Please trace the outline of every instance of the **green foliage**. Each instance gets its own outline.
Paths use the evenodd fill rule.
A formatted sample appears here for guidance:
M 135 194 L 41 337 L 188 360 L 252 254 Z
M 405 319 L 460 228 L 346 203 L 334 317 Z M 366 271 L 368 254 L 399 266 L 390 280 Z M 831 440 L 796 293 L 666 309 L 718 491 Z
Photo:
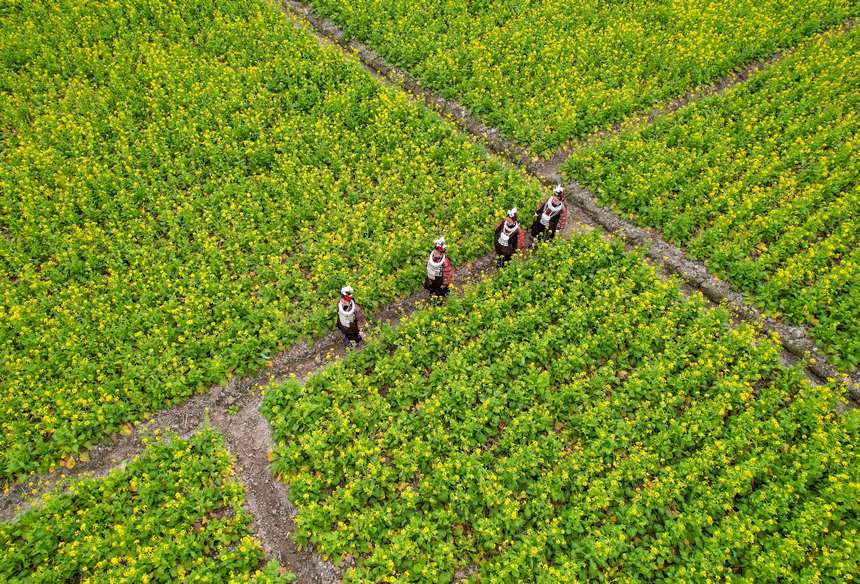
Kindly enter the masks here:
M 859 14 L 857 0 L 807 0 L 799 3 L 780 0 L 642 0 L 624 1 L 586 0 L 478 0 L 309 0 L 320 12 L 333 18 L 348 33 L 366 41 L 388 59 L 405 67 L 424 83 L 448 97 L 457 97 L 472 111 L 537 153 L 546 154 L 573 138 L 626 117 L 633 112 L 719 78 L 742 64 L 793 44 L 810 33 Z
M 693 257 L 704 259 L 714 272 L 755 297 L 757 304 L 792 321 L 809 325 L 814 336 L 838 364 L 850 369 L 860 365 L 860 162 L 860 29 L 813 41 L 789 57 L 722 96 L 696 102 L 651 126 L 631 130 L 586 150 L 575 151 L 564 171 L 594 187 L 601 202 L 611 204 L 637 222 L 659 228 L 669 240 L 684 246 Z
M 232 582 L 285 583 L 291 576 L 281 576 L 276 562 L 263 565 L 265 556 L 258 542 L 248 534 L 251 519 L 243 509 L 244 496 L 241 485 L 232 480 L 231 460 L 218 434 L 211 430 L 202 430 L 186 441 L 176 437 L 150 445 L 143 455 L 103 479 L 84 479 L 72 485 L 69 493 L 45 495 L 39 508 L 29 511 L 14 522 L 0 524 L 0 578 L 5 583 L 112 582 Z
M 297 507 L 297 539 L 338 560 L 352 555 L 358 564 L 346 574 L 347 581 L 447 581 L 471 563 L 478 565 L 480 582 L 566 582 L 602 579 L 621 581 L 751 579 L 767 581 L 796 577 L 806 581 L 842 581 L 858 572 L 860 464 L 854 431 L 831 412 L 838 396 L 832 388 L 811 386 L 798 370 L 785 369 L 779 362 L 780 345 L 744 326 L 733 328 L 725 311 L 706 308 L 701 298 L 685 299 L 674 282 L 662 283 L 641 258 L 593 234 L 542 247 L 532 261 L 519 261 L 441 307 L 421 311 L 301 385 L 293 381 L 268 389 L 263 408 L 275 431 L 274 471 L 288 484 Z
M 304 336 L 322 333 L 333 326 L 332 303 L 346 281 L 356 288 L 359 302 L 369 309 L 420 286 L 424 255 L 440 232 L 448 236 L 454 257 L 461 262 L 491 250 L 487 230 L 495 210 L 538 199 L 537 188 L 471 145 L 433 114 L 371 78 L 357 62 L 326 46 L 267 2 L 223 0 L 11 0 L 0 9 L 0 429 L 0 480 L 9 480 L 85 450 L 122 426 L 232 375 L 260 368 L 273 353 Z

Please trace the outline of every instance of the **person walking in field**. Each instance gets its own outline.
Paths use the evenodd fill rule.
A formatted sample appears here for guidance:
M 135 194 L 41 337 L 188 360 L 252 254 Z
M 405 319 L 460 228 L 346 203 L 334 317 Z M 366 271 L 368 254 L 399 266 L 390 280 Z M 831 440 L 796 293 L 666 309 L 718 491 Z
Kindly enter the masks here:
M 517 208 L 512 208 L 507 213 L 507 217 L 501 222 L 497 226 L 495 230 L 495 250 L 497 254 L 497 267 L 501 268 L 509 262 L 516 251 L 524 249 L 525 243 L 525 236 L 522 228 L 518 221 Z
M 359 347 L 363 345 L 363 340 L 361 336 L 361 329 L 366 326 L 366 320 L 362 310 L 358 304 L 354 301 L 353 294 L 353 288 L 350 286 L 344 286 L 341 290 L 341 296 L 337 306 L 337 325 L 345 337 L 345 345 L 350 346 Z
M 440 237 L 434 243 L 434 248 L 430 253 L 427 261 L 424 287 L 433 297 L 441 299 L 447 296 L 452 278 L 453 274 L 453 268 L 451 260 L 447 255 L 446 243 L 444 237 Z
M 534 220 L 531 228 L 532 246 L 541 240 L 547 241 L 554 238 L 556 233 L 564 229 L 567 223 L 568 213 L 567 207 L 565 203 L 565 195 L 563 187 L 559 184 L 555 188 L 552 196 L 535 209 Z

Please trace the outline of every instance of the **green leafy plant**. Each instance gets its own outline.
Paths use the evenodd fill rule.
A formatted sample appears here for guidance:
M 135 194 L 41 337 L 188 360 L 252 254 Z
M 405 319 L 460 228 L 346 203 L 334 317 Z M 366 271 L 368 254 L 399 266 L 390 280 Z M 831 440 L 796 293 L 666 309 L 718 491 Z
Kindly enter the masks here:
M 292 580 L 292 574 L 282 576 L 276 561 L 265 563 L 265 556 L 258 541 L 249 535 L 250 517 L 243 508 L 244 497 L 241 485 L 233 480 L 230 457 L 216 431 L 203 429 L 186 441 L 173 436 L 149 445 L 145 452 L 121 470 L 113 472 L 103 479 L 85 479 L 73 484 L 69 492 L 45 495 L 36 507 L 11 523 L 0 523 L 0 577 L 5 582 L 106 582 L 125 581 L 145 583 L 166 582 L 231 582 L 284 583 Z
M 440 307 L 422 310 L 302 384 L 293 381 L 267 389 L 263 409 L 275 432 L 272 470 L 287 484 L 298 508 L 296 538 L 338 561 L 351 556 L 357 563 L 345 576 L 346 581 L 447 581 L 473 563 L 481 582 L 641 581 L 752 578 L 769 581 L 795 573 L 809 580 L 840 581 L 856 573 L 860 463 L 856 446 L 856 427 L 832 413 L 840 392 L 808 384 L 801 371 L 780 364 L 780 345 L 745 326 L 733 327 L 725 310 L 706 308 L 701 297 L 685 298 L 674 282 L 661 282 L 640 256 L 591 234 L 543 246 L 531 261 L 518 261 Z M 812 517 L 815 508 L 828 510 L 827 517 Z

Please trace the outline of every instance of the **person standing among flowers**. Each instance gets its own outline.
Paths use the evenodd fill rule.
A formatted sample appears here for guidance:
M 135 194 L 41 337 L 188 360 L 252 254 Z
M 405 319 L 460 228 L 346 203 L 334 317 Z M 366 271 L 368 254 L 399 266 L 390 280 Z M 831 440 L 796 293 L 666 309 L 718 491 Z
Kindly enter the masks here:
M 447 254 L 446 243 L 444 237 L 440 237 L 434 243 L 434 248 L 429 255 L 426 266 L 426 276 L 424 284 L 424 288 L 434 297 L 440 299 L 446 297 L 448 293 L 453 274 L 453 268 L 452 263 Z
M 550 240 L 554 238 L 557 232 L 563 230 L 567 223 L 568 211 L 565 202 L 565 194 L 563 188 L 559 183 L 555 188 L 552 196 L 548 199 L 535 210 L 534 220 L 531 229 L 531 233 L 533 244 L 540 240 Z
M 354 301 L 353 294 L 353 288 L 350 286 L 344 286 L 341 290 L 341 296 L 337 306 L 337 325 L 345 337 L 345 345 L 350 346 L 359 347 L 363 345 L 363 341 L 361 335 L 361 329 L 365 327 L 366 321 L 362 310 L 358 304 Z
M 522 228 L 518 221 L 517 208 L 513 208 L 508 211 L 505 219 L 497 225 L 494 233 L 495 239 L 495 250 L 497 254 L 497 267 L 501 268 L 509 262 L 516 251 L 524 249 L 525 243 L 525 236 Z

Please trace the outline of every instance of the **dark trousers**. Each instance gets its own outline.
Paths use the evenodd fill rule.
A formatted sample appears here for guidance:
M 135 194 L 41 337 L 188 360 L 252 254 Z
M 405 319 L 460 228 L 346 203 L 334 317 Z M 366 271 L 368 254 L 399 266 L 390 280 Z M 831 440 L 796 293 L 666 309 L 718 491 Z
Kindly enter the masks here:
M 503 267 L 509 263 L 514 254 L 517 250 L 517 239 L 511 239 L 509 246 L 503 246 L 496 241 L 495 250 L 497 254 L 497 267 L 499 268 Z M 524 236 L 521 229 L 516 236 L 518 238 Z
M 363 343 L 357 323 L 354 321 L 350 327 L 345 327 L 338 321 L 337 325 L 345 337 L 345 344 L 355 346 L 359 346 Z
M 512 255 L 498 254 L 497 257 L 497 268 L 501 268 L 507 265 L 512 259 Z
M 443 276 L 439 276 L 431 280 L 429 277 L 425 277 L 424 287 L 431 295 L 442 298 L 446 297 L 449 292 L 449 286 L 443 284 Z

